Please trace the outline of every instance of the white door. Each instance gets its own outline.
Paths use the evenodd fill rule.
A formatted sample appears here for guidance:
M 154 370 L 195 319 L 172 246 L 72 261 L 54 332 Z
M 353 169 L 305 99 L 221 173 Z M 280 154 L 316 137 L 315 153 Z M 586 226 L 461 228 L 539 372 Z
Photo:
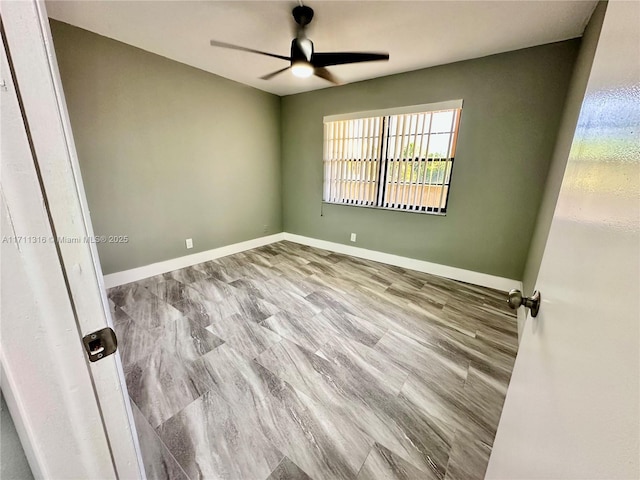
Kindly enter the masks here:
M 536 287 L 542 293 L 542 304 L 538 318 L 528 318 L 507 395 L 486 477 L 492 479 L 640 479 L 640 395 L 640 234 L 640 2 L 609 1 L 588 85 Z
M 122 478 L 144 478 L 144 472 L 120 359 L 117 353 L 93 363 L 89 362 L 81 342 L 82 336 L 112 325 L 93 236 L 54 52 L 44 2 L 30 1 L 3 1 L 0 5 L 3 44 L 1 70 L 4 87 L 0 89 L 2 130 L 1 212 L 2 218 L 2 333 L 0 354 L 2 369 L 2 388 L 32 469 L 37 478 Z M 70 239 L 66 242 L 54 242 L 53 237 Z

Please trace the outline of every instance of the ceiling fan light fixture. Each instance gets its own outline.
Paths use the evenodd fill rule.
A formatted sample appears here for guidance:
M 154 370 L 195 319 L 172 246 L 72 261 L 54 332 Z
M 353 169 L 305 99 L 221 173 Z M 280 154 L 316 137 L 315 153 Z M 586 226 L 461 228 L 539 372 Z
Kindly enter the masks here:
M 307 78 L 314 75 L 335 85 L 340 85 L 340 81 L 325 67 L 383 60 L 389 60 L 389 53 L 359 52 L 314 52 L 313 42 L 306 35 L 306 30 L 313 17 L 313 8 L 302 5 L 302 0 L 299 0 L 300 4 L 293 9 L 292 14 L 297 25 L 296 32 L 296 37 L 291 41 L 290 56 L 281 55 L 214 40 L 209 41 L 212 46 L 225 48 L 258 54 L 287 61 L 290 65 L 258 78 L 265 80 L 269 80 L 290 69 L 295 77 L 302 78 Z
M 308 78 L 314 74 L 314 68 L 309 62 L 305 61 L 295 61 L 291 66 L 291 70 L 294 76 L 301 78 Z

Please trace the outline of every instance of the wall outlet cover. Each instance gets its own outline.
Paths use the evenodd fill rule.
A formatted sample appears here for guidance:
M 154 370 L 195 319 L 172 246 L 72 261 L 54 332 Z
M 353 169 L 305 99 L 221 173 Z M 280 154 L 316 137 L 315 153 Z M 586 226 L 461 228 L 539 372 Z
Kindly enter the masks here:
M 352 242 L 356 242 L 356 233 L 351 233 L 350 240 Z
M 193 248 L 193 240 L 190 238 L 189 238 L 185 240 L 187 250 Z

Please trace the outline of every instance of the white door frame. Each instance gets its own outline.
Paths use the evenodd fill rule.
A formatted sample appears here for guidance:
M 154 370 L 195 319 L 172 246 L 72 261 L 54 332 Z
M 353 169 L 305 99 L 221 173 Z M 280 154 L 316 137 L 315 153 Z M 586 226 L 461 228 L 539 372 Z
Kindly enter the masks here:
M 104 459 L 81 459 L 88 464 L 102 465 L 100 478 L 145 478 L 140 451 L 119 354 L 112 355 L 94 363 L 89 363 L 86 355 L 78 356 L 82 336 L 112 324 L 95 243 L 86 240 L 95 238 L 90 219 L 44 2 L 39 0 L 3 1 L 0 5 L 5 40 L 8 48 L 22 119 L 29 141 L 32 163 L 30 172 L 23 158 L 3 158 L 2 186 L 3 198 L 13 225 L 20 225 L 28 231 L 33 227 L 34 209 L 42 208 L 48 218 L 50 236 L 79 239 L 79 243 L 56 242 L 48 245 L 55 248 L 62 276 L 55 280 L 31 276 L 29 281 L 37 302 L 53 295 L 59 296 L 61 286 L 66 291 L 68 305 L 48 317 L 47 329 L 69 329 L 69 309 L 75 321 L 75 347 L 68 336 L 57 345 L 39 344 L 37 350 L 41 362 L 46 362 L 47 355 L 54 355 L 67 366 L 71 361 L 81 362 L 85 373 L 70 379 L 70 372 L 56 370 L 48 372 L 49 378 L 41 379 L 52 389 L 60 389 L 65 385 L 82 390 L 90 385 L 94 400 L 84 398 L 82 404 L 73 401 L 74 392 L 60 391 L 68 412 L 78 417 L 87 416 L 94 418 L 91 425 L 83 425 L 77 421 L 72 423 L 73 432 L 44 432 L 45 424 L 36 424 L 39 415 L 33 394 L 20 380 L 19 348 L 7 348 L 9 339 L 2 344 L 3 390 L 7 390 L 7 402 L 18 428 L 26 437 L 21 435 L 34 475 L 46 478 L 60 478 L 60 471 L 51 471 L 50 455 L 64 455 L 57 446 L 44 441 L 42 434 L 88 436 L 96 445 L 103 441 L 108 445 L 112 474 L 104 464 Z M 40 190 L 40 201 L 27 207 L 27 195 L 37 195 L 33 191 L 29 192 L 26 183 L 35 181 Z M 25 262 L 39 262 L 38 252 L 32 254 L 28 248 L 21 251 Z M 3 316 L 3 331 L 13 323 L 30 319 Z M 68 464 L 78 461 L 77 452 L 69 451 L 64 459 Z M 83 455 L 104 455 L 104 449 L 97 448 L 92 451 L 82 451 Z M 55 401 L 55 395 L 49 397 L 40 393 L 40 402 Z M 3 102 L 2 116 L 10 114 L 7 102 Z M 27 352 L 32 348 L 29 344 L 18 346 Z M 81 379 L 88 384 L 72 386 Z M 88 474 L 96 479 L 95 471 Z M 96 408 L 100 418 L 95 418 Z

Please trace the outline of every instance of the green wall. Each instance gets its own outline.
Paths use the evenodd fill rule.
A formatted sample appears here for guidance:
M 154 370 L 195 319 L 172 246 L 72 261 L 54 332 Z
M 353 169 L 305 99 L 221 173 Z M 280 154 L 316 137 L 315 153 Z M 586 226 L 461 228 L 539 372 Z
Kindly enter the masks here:
M 590 73 L 606 9 L 607 2 L 599 2 L 584 32 L 572 79 L 569 87 L 563 115 L 556 142 L 535 229 L 533 234 L 523 277 L 523 286 L 527 295 L 533 293 L 561 186 L 586 88 Z
M 69 25 L 52 20 L 51 28 L 92 220 L 96 235 L 129 235 L 129 243 L 98 245 L 100 260 L 105 274 L 129 269 L 282 231 L 280 127 L 280 98 Z M 185 238 L 193 238 L 194 248 L 186 251 Z
M 348 245 L 350 232 L 358 233 L 356 246 L 513 279 L 521 279 L 554 147 L 569 83 L 581 41 L 576 39 L 375 79 L 348 85 L 284 97 L 282 101 L 283 207 L 284 231 Z M 459 99 L 465 99 L 446 217 L 439 216 L 337 205 L 322 205 L 323 154 L 323 116 L 335 114 Z
M 103 271 L 105 275 L 282 231 L 348 244 L 351 231 L 359 234 L 356 246 L 515 279 L 522 279 L 531 243 L 528 278 L 534 275 L 544 245 L 546 212 L 552 212 L 554 188 L 547 189 L 535 235 L 534 230 L 552 157 L 557 157 L 556 139 L 566 128 L 563 109 L 581 40 L 577 39 L 286 97 L 274 96 L 52 19 L 51 27 L 93 224 L 97 235 L 128 235 L 129 243 L 98 245 Z M 322 204 L 322 118 L 326 115 L 459 99 L 465 99 L 447 216 L 439 216 Z M 554 186 L 563 170 L 554 159 L 556 174 L 548 175 Z M 578 90 L 566 106 L 576 115 Z M 194 250 L 185 249 L 184 239 L 194 238 Z

